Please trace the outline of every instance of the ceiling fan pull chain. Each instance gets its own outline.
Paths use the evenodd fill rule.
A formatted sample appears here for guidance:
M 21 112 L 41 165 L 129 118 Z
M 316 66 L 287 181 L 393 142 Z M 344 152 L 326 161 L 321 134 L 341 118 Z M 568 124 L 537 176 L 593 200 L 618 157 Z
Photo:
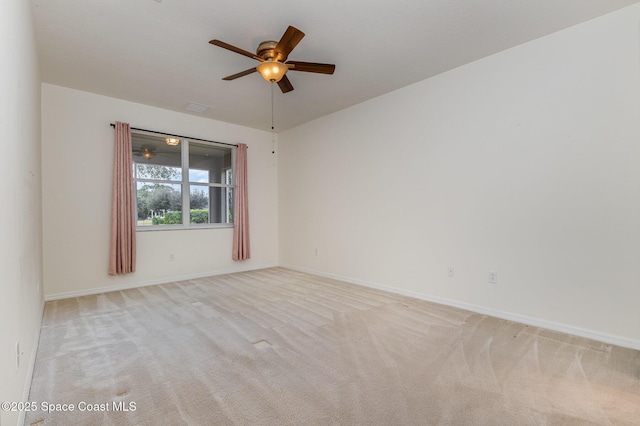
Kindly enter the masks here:
M 271 82 L 271 127 L 272 133 L 274 130 L 274 88 L 275 82 Z
M 275 154 L 275 141 L 274 120 L 274 88 L 275 82 L 271 82 L 271 114 L 272 146 L 272 154 Z

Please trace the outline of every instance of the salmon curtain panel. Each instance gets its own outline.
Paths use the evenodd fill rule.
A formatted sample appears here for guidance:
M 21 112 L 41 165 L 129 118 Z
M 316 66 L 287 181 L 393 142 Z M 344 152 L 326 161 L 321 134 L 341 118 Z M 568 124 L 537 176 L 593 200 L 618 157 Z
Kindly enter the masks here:
M 115 150 L 112 201 L 111 231 L 109 275 L 125 274 L 135 272 L 136 260 L 136 228 L 135 203 L 133 189 L 132 162 L 132 141 L 129 123 L 115 122 Z
M 246 144 L 238 144 L 236 152 L 236 184 L 234 198 L 234 222 L 233 251 L 232 256 L 233 260 L 246 260 L 250 258 L 249 220 L 248 205 L 247 174 L 247 148 Z

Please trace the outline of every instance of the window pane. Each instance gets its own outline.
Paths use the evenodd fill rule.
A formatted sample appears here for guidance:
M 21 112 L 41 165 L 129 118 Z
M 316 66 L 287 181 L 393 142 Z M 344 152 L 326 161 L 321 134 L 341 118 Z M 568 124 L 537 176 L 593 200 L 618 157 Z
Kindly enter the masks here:
M 189 172 L 189 180 L 190 182 L 199 183 L 208 183 L 210 182 L 209 171 L 207 170 L 200 170 L 190 167 Z
M 190 221 L 192 224 L 205 223 L 233 223 L 233 207 L 232 188 L 216 187 L 211 187 L 200 185 L 191 185 L 190 190 Z
M 175 181 L 181 181 L 181 168 L 177 168 L 165 166 L 147 164 L 135 163 L 136 171 L 136 177 L 139 179 L 153 179 Z
M 135 177 L 139 179 L 151 179 L 177 181 L 181 181 L 182 177 L 181 166 L 181 150 L 180 145 L 174 146 L 167 145 L 164 138 L 132 133 L 132 140 L 133 160 L 135 164 Z
M 201 186 L 191 186 L 190 191 L 190 223 L 209 223 L 209 187 Z
M 181 224 L 181 214 L 182 198 L 181 185 L 177 184 L 153 184 L 142 182 L 138 182 L 136 186 L 137 212 L 137 226 L 169 225 Z
M 213 146 L 205 144 L 189 142 L 189 181 L 195 183 L 221 183 L 225 185 L 228 173 L 227 170 L 231 170 L 231 157 L 232 149 L 228 148 Z

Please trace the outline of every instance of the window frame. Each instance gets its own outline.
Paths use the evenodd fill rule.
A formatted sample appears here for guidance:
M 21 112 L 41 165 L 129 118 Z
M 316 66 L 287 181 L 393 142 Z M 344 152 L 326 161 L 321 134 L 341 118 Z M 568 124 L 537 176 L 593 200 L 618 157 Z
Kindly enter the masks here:
M 169 180 L 146 178 L 138 178 L 136 164 L 144 164 L 133 159 L 133 190 L 135 201 L 136 232 L 178 230 L 233 228 L 234 224 L 234 218 L 233 205 L 231 205 L 232 211 L 230 222 L 212 223 L 191 223 L 190 216 L 190 192 L 192 186 L 207 188 L 220 188 L 225 200 L 224 205 L 220 206 L 221 209 L 228 208 L 229 198 L 229 192 L 235 196 L 236 182 L 236 173 L 235 169 L 237 146 L 233 145 L 184 137 L 180 138 L 181 172 L 181 180 Z M 137 199 L 138 183 L 149 183 L 165 185 L 176 185 L 181 187 L 181 210 L 182 224 L 152 225 L 138 225 Z M 229 167 L 223 168 L 220 183 L 211 182 L 207 183 L 199 182 L 193 182 L 189 180 L 189 149 L 190 143 L 214 147 L 231 151 L 231 163 Z M 160 139 L 164 139 L 163 135 L 151 132 L 131 129 L 132 133 L 156 137 Z M 230 168 L 232 176 L 230 185 L 224 177 Z M 208 211 L 211 216 L 211 204 Z

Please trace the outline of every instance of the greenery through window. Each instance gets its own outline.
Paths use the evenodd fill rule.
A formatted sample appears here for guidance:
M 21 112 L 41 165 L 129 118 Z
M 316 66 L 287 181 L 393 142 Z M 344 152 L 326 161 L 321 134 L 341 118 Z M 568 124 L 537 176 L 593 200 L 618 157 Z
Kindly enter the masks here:
M 137 229 L 160 229 L 228 226 L 233 223 L 233 192 L 234 184 L 233 161 L 235 152 L 234 147 L 221 145 L 213 143 L 183 139 L 175 146 L 168 145 L 163 137 L 142 133 L 132 133 L 133 171 L 137 211 Z

